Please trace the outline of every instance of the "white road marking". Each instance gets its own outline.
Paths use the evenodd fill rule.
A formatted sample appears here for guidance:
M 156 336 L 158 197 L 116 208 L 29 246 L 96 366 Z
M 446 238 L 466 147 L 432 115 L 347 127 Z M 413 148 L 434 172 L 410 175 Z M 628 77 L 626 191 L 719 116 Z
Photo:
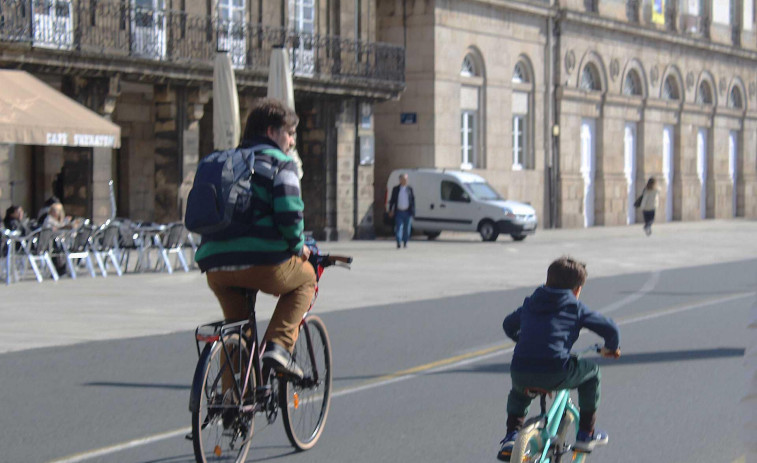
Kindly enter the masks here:
M 352 394 L 408 380 L 419 376 L 447 370 L 474 363 L 511 351 L 515 346 L 511 343 L 503 345 L 490 347 L 466 354 L 452 357 L 398 372 L 360 385 L 339 390 L 333 393 L 333 398 Z M 76 463 L 128 449 L 175 437 L 186 434 L 191 431 L 191 427 L 187 427 L 153 435 L 90 451 L 80 453 L 59 459 L 50 461 L 49 463 Z M 673 307 L 634 317 L 617 321 L 618 325 L 630 324 L 670 315 L 745 298 L 757 296 L 757 292 L 737 294 Z M 651 291 L 659 277 L 659 273 L 655 279 L 654 274 L 639 292 L 648 287 L 645 293 Z M 599 310 L 604 313 L 620 308 L 616 303 Z M 632 295 L 622 300 L 627 304 L 637 299 Z

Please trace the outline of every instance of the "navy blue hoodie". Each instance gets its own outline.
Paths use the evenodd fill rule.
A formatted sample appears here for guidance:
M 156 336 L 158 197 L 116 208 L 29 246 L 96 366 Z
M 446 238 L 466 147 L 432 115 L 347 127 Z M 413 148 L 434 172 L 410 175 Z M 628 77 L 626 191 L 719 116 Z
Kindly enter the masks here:
M 618 349 L 621 336 L 616 325 L 611 319 L 590 310 L 581 302 L 577 300 L 571 290 L 550 288 L 546 286 L 541 286 L 535 290 L 533 294 L 525 299 L 523 305 L 504 319 L 503 328 L 506 334 L 517 343 L 514 351 L 511 370 L 529 372 L 550 372 L 562 370 L 570 357 L 570 351 L 582 328 L 586 328 L 594 332 L 604 339 L 605 347 L 610 350 Z

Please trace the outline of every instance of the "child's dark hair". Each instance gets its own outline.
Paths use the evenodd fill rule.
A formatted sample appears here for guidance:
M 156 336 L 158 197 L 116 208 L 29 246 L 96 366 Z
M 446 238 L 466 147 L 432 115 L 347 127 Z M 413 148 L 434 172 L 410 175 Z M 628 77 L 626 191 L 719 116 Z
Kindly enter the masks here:
M 298 124 L 299 119 L 295 112 L 279 100 L 271 98 L 263 98 L 256 102 L 248 116 L 246 123 L 243 139 L 248 140 L 256 136 L 264 136 L 269 126 L 278 129 L 285 127 L 293 127 Z
M 557 289 L 575 289 L 584 285 L 588 275 L 585 263 L 576 260 L 568 256 L 563 256 L 551 263 L 548 269 L 546 286 Z

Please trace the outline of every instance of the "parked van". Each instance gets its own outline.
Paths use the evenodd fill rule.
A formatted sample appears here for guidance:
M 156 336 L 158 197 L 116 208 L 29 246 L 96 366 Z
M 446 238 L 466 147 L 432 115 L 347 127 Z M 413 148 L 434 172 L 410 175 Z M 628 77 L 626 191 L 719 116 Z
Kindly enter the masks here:
M 415 198 L 415 215 L 412 225 L 413 229 L 423 232 L 430 239 L 435 239 L 443 231 L 478 231 L 484 241 L 495 241 L 500 233 L 510 234 L 515 241 L 523 240 L 527 235 L 535 233 L 537 225 L 537 218 L 534 208 L 527 204 L 511 200 L 505 200 L 483 177 L 467 172 L 437 169 L 399 169 L 392 172 L 388 178 L 385 208 L 388 210 L 388 203 L 393 187 L 399 184 L 399 176 L 404 173 L 408 175 L 408 181 L 414 192 Z

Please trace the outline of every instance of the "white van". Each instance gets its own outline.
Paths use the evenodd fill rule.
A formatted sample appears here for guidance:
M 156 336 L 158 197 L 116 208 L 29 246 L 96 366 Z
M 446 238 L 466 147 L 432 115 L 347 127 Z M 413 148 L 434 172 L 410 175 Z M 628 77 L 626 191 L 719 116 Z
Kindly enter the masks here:
M 387 211 L 392 189 L 399 184 L 399 176 L 404 173 L 408 175 L 408 181 L 414 192 L 415 198 L 415 216 L 412 223 L 413 229 L 423 232 L 430 239 L 435 239 L 443 231 L 478 231 L 484 241 L 495 241 L 500 233 L 510 234 L 514 240 L 519 241 L 536 232 L 537 218 L 534 208 L 527 204 L 505 199 L 490 186 L 483 177 L 467 172 L 437 169 L 399 169 L 393 171 L 388 178 L 385 207 Z

